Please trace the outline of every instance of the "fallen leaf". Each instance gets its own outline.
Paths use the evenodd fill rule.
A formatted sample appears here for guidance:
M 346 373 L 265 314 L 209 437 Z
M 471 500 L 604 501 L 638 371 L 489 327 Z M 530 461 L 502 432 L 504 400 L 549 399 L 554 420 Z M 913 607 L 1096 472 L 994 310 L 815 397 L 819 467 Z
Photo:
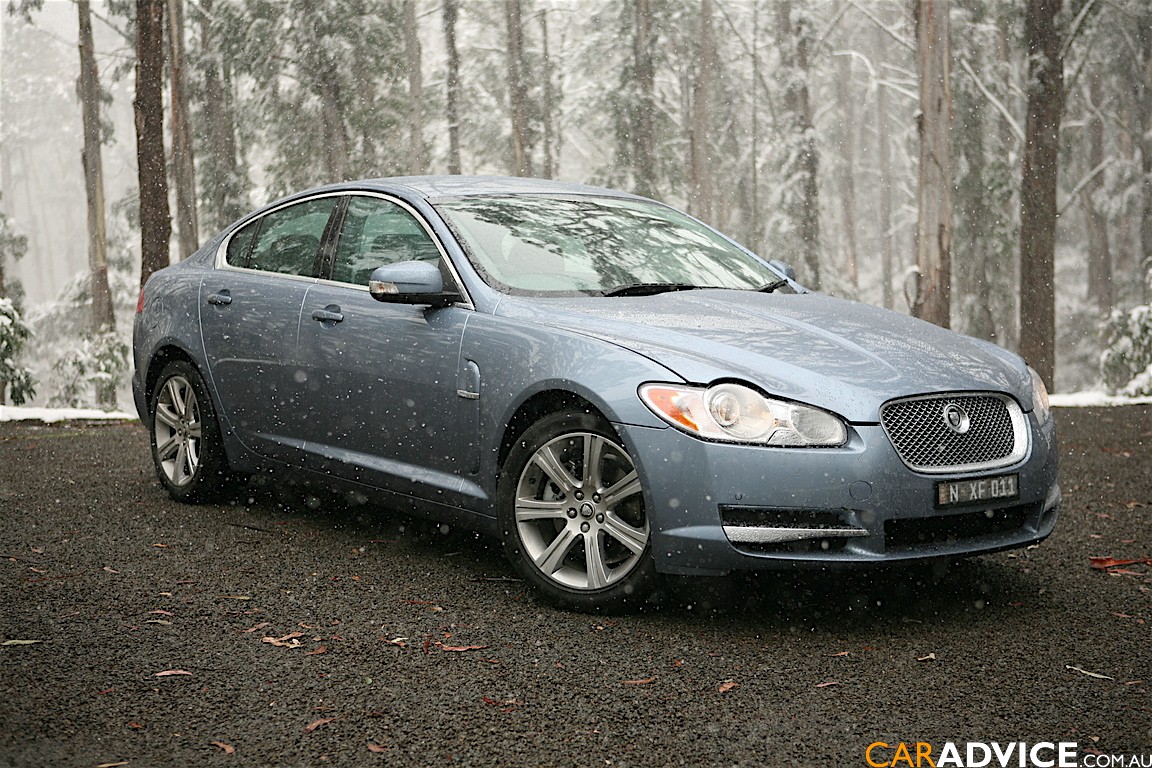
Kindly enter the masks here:
M 29 645 L 46 642 L 42 640 L 24 640 L 14 639 L 12 640 L 7 640 L 0 642 L 0 646 L 14 646 Z
M 434 644 L 439 647 L 441 651 L 452 652 L 460 652 L 484 649 L 490 647 L 486 645 L 449 646 L 447 646 L 438 642 Z
M 301 632 L 293 632 L 279 638 L 267 637 L 262 638 L 262 642 L 278 647 L 297 648 L 303 644 L 297 639 L 305 634 Z
M 925 656 L 916 658 L 917 661 L 933 661 L 938 659 L 933 651 Z
M 309 724 L 304 730 L 304 734 L 311 734 L 319 728 L 336 720 L 336 717 L 324 718 L 316 720 Z
M 44 550 L 43 548 L 35 547 L 30 547 L 30 551 L 37 554 L 43 554 Z
M 262 622 L 258 624 L 243 631 L 245 633 L 251 633 L 267 627 L 271 626 L 270 622 Z
M 128 726 L 134 729 L 141 729 L 145 727 L 143 725 L 134 721 L 129 721 Z
M 368 742 L 367 745 L 368 750 L 374 753 L 382 753 L 387 752 L 388 748 L 372 742 Z
M 249 596 L 243 595 L 219 595 L 218 598 L 223 599 L 228 599 L 245 601 L 253 599 Z
M 169 548 L 171 547 L 167 544 L 163 543 L 154 543 L 152 546 L 155 548 Z
M 157 619 L 149 619 L 145 623 L 159 624 L 160 625 L 171 626 L 172 622 L 167 620 Z
M 119 762 L 112 762 L 99 764 L 94 768 L 116 768 L 120 766 L 124 766 L 129 764 L 129 761 L 121 761 Z
M 219 741 L 213 741 L 208 744 L 218 747 L 225 752 L 223 753 L 231 755 L 235 753 L 235 748 L 229 744 Z
M 626 680 L 622 681 L 622 684 L 629 685 L 645 685 L 653 682 L 658 678 L 654 676 L 649 678 L 630 680 Z
M 320 646 L 320 647 L 312 651 L 307 652 L 303 655 L 308 656 L 313 656 L 323 654 L 327 652 L 327 646 Z
M 189 671 L 178 669 L 157 672 L 154 676 L 158 677 L 179 676 L 190 676 L 193 674 Z
M 1098 570 L 1104 570 L 1119 566 L 1138 564 L 1147 564 L 1152 565 L 1152 558 L 1120 559 L 1109 557 L 1090 557 L 1091 567 Z
M 1080 667 L 1071 665 L 1066 665 L 1066 668 L 1096 679 L 1114 680 L 1114 678 L 1098 673 L 1088 671 Z
M 1142 576 L 1146 574 L 1140 572 L 1122 568 L 1113 568 L 1107 570 L 1107 573 L 1112 576 Z
M 121 572 L 120 571 L 110 568 L 112 567 L 104 566 L 103 569 L 105 571 L 113 574 L 117 574 Z
M 834 653 L 829 656 L 834 658 L 838 657 L 846 657 L 850 656 L 850 651 L 842 651 L 843 652 Z
M 839 685 L 838 681 L 827 681 L 814 686 L 817 688 L 824 688 Z
M 1133 680 L 1124 682 L 1124 685 L 1129 686 L 1144 684 L 1144 680 Z
M 718 686 L 718 692 L 722 694 L 739 687 L 741 685 L 737 682 L 729 680 L 722 683 Z
M 174 614 L 170 612 L 165 610 L 158 609 L 149 612 L 150 614 L 159 615 L 170 616 L 174 616 Z
M 388 640 L 382 639 L 388 644 L 402 648 L 407 647 L 406 641 L 409 639 L 405 637 L 398 637 Z

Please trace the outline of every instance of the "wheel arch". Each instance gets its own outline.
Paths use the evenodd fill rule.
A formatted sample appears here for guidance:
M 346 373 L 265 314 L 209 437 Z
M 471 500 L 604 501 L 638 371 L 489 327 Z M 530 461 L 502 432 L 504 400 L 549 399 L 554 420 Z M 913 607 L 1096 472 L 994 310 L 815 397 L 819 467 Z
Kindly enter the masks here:
M 568 410 L 581 410 L 600 417 L 610 424 L 610 420 L 605 413 L 590 400 L 571 390 L 554 388 L 535 393 L 522 402 L 508 421 L 499 443 L 496 467 L 499 472 L 516 442 L 534 423 L 552 414 Z

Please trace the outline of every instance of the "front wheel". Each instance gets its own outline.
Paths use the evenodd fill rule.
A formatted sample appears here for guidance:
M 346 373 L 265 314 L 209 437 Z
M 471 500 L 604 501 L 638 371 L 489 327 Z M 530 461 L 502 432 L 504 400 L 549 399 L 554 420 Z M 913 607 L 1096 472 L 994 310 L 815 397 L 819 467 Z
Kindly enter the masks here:
M 159 480 L 174 500 L 192 503 L 206 501 L 219 496 L 227 487 L 230 477 L 223 448 L 219 423 L 202 378 L 194 366 L 182 359 L 170 363 L 163 369 L 150 400 L 150 433 L 153 460 Z
M 654 588 L 656 573 L 651 548 L 651 529 L 640 481 L 631 457 L 606 420 L 584 412 L 564 412 L 545 417 L 528 429 L 512 449 L 500 474 L 498 497 L 498 515 L 505 548 L 515 567 L 553 603 L 569 609 L 592 612 L 621 610 L 641 604 Z

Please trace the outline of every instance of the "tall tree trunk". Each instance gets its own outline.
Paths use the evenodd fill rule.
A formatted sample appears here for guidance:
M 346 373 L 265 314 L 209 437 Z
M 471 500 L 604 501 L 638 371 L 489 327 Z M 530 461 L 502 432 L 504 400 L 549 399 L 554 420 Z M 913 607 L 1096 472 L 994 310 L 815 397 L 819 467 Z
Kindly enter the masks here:
M 184 0 L 167 0 L 168 26 L 173 175 L 176 197 L 177 223 L 180 258 L 186 258 L 199 247 L 199 230 L 196 203 L 196 189 L 193 145 L 187 95 L 188 89 L 184 65 L 185 61 L 184 26 Z
M 851 59 L 847 56 L 840 56 L 838 76 L 836 80 L 837 99 L 841 110 L 841 175 L 840 203 L 848 282 L 853 296 L 859 295 L 859 279 L 855 203 L 855 133 L 857 129 L 854 99 L 858 97 L 851 85 Z
M 523 31 L 520 0 L 505 0 L 505 16 L 507 36 L 506 60 L 508 77 L 509 103 L 511 118 L 511 172 L 518 176 L 533 176 L 529 130 L 527 86 L 524 62 Z
M 920 81 L 918 217 L 916 244 L 918 278 L 912 309 L 915 316 L 943 327 L 950 327 L 951 289 L 951 145 L 952 96 L 950 82 L 950 33 L 948 0 L 916 0 L 915 15 L 917 42 L 917 56 Z
M 780 38 L 780 69 L 785 79 L 784 104 L 792 123 L 788 128 L 792 135 L 790 143 L 797 145 L 798 165 L 788 170 L 799 178 L 800 193 L 791 197 L 787 213 L 795 225 L 803 268 L 802 280 L 807 286 L 818 290 L 821 284 L 818 176 L 819 162 L 809 90 L 809 38 L 811 31 L 793 18 L 791 0 L 777 0 L 777 25 Z
M 408 64 L 408 109 L 410 142 L 409 173 L 416 175 L 427 173 L 427 157 L 423 133 L 424 124 L 423 107 L 424 98 L 421 65 L 422 56 L 416 10 L 416 0 L 403 0 L 405 53 Z
M 703 221 L 713 223 L 715 219 L 711 142 L 712 92 L 718 62 L 713 24 L 713 5 L 711 0 L 701 0 L 699 32 L 695 72 L 691 90 L 692 100 L 689 133 L 690 166 L 688 211 Z
M 205 58 L 202 71 L 204 98 L 203 103 L 204 146 L 201 161 L 213 183 L 206 186 L 204 201 L 206 225 L 213 231 L 218 231 L 245 213 L 244 200 L 246 193 L 241 171 L 236 140 L 236 122 L 230 69 L 220 52 L 217 40 L 217 22 L 213 13 L 214 0 L 201 0 L 201 47 Z
M 84 140 L 82 156 L 87 204 L 88 250 L 92 307 L 91 328 L 94 335 L 113 331 L 115 327 L 114 307 L 109 285 L 106 255 L 106 232 L 104 188 L 101 151 L 100 89 L 94 48 L 89 0 L 78 0 L 80 73 L 80 90 Z M 108 405 L 107 397 L 100 396 L 101 405 Z M 111 405 L 116 400 L 113 391 Z
M 1136 108 L 1139 118 L 1138 144 L 1140 148 L 1142 180 L 1140 230 L 1141 244 L 1140 273 L 1143 299 L 1146 303 L 1152 300 L 1152 30 L 1148 26 L 1152 19 L 1152 12 L 1145 7 L 1138 37 L 1140 53 L 1138 63 L 1143 72 L 1143 77 L 1137 78 L 1136 95 Z
M 879 214 L 880 218 L 882 301 L 884 308 L 894 309 L 894 256 L 892 226 L 893 180 L 889 129 L 887 84 L 881 82 L 877 87 L 877 136 L 880 183 L 879 196 Z M 885 46 L 886 32 L 877 27 L 880 60 L 885 60 Z
M 446 113 L 449 140 L 448 169 L 449 174 L 457 175 L 461 174 L 461 166 L 458 111 L 459 107 L 459 56 L 456 40 L 456 25 L 458 14 L 458 0 L 444 0 L 443 9 L 443 28 L 447 58 L 446 97 Z
M 542 99 L 543 103 L 540 111 L 542 124 L 542 141 L 543 163 L 541 172 L 542 178 L 553 179 L 558 169 L 558 133 L 556 129 L 556 93 L 553 87 L 553 67 L 550 58 L 549 47 L 548 12 L 544 7 L 539 13 L 541 33 L 542 66 L 541 77 L 543 89 Z
M 1060 120 L 1064 102 L 1063 64 L 1061 56 L 1062 39 L 1055 25 L 1063 0 L 1027 0 L 1025 20 L 1025 40 L 1028 56 L 1028 92 L 1022 179 L 1020 227 L 1021 301 L 1020 351 L 1049 387 L 1053 387 L 1055 372 L 1055 332 L 1054 259 L 1056 226 Z
M 1096 206 L 1095 196 L 1103 186 L 1102 174 L 1095 174 L 1082 190 L 1081 199 L 1084 209 L 1088 239 L 1088 273 L 1087 298 L 1094 301 L 1102 317 L 1107 317 L 1111 312 L 1113 305 L 1112 259 L 1110 251 L 1107 217 Z M 1092 76 L 1089 80 L 1088 93 L 1091 110 L 1087 127 L 1088 163 L 1090 174 L 1104 162 L 1104 123 L 1102 114 L 1103 94 L 1099 78 Z
M 136 0 L 136 91 L 134 106 L 137 141 L 137 153 L 142 266 L 141 271 L 141 287 L 156 270 L 168 266 L 171 225 L 165 164 L 163 98 L 164 64 L 164 4 L 152 0 Z
M 653 54 L 655 40 L 652 30 L 652 13 L 651 0 L 635 0 L 634 6 L 633 51 L 636 90 L 637 96 L 631 134 L 633 168 L 636 194 L 652 197 L 657 195 L 655 139 L 655 70 Z

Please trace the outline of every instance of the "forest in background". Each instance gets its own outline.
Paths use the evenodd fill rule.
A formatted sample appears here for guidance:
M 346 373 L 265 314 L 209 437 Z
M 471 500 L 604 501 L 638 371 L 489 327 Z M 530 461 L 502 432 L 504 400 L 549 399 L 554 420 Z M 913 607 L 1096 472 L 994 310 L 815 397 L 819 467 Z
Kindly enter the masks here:
M 1023 353 L 1061 392 L 1097 386 L 1138 394 L 1152 392 L 1152 312 L 1148 311 L 1152 252 L 1152 7 L 1144 0 L 248 0 L 15 0 L 7 3 L 2 37 L 3 119 L 0 123 L 0 382 L 0 398 L 36 388 L 40 402 L 111 405 L 125 390 L 131 315 L 141 277 L 184 256 L 244 212 L 289 191 L 343 179 L 430 172 L 532 175 L 613 186 L 680 205 L 764 256 L 790 262 L 811 288 L 921 316 Z M 63 268 L 53 300 L 24 303 L 14 272 Z M 46 246 L 62 217 L 82 219 L 85 239 L 69 248 Z M 66 5 L 73 26 L 46 37 L 38 26 Z M 130 175 L 105 201 L 104 177 Z M 63 187 L 78 188 L 80 204 L 62 205 Z

